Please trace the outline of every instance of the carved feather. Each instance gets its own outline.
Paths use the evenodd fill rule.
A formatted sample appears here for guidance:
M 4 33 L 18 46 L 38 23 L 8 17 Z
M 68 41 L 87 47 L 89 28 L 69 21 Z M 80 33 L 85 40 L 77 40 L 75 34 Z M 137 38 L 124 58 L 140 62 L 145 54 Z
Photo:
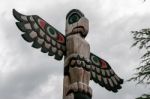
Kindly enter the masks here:
M 17 27 L 23 32 L 25 33 L 21 36 L 28 42 L 33 42 L 32 47 L 37 48 L 41 48 L 41 51 L 45 53 L 47 53 L 51 56 L 55 55 L 55 59 L 60 60 L 61 60 L 63 56 L 64 56 L 66 52 L 66 48 L 65 47 L 66 45 L 65 36 L 41 18 L 39 16 L 35 15 L 28 16 L 24 15 L 21 14 L 14 9 L 13 8 L 13 13 L 14 17 L 20 22 L 16 22 Z
M 97 83 L 103 87 L 104 87 L 108 90 L 110 91 L 117 92 L 119 88 L 120 90 L 121 86 L 122 82 L 123 84 L 123 79 L 119 78 L 114 72 L 108 63 L 104 60 L 100 58 L 92 53 L 90 55 L 91 65 L 92 63 L 91 67 L 92 66 L 91 68 L 95 68 L 97 69 L 92 69 L 91 74 L 91 79 L 95 81 Z

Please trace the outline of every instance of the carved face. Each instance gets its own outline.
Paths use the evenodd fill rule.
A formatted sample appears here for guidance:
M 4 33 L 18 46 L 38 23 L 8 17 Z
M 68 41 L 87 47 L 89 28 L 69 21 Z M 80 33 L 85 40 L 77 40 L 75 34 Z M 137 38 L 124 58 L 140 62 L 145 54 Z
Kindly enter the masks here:
M 82 37 L 86 37 L 87 33 L 88 35 L 89 24 L 88 19 L 85 18 L 83 14 L 83 13 L 76 9 L 71 10 L 67 15 L 66 18 L 66 36 L 75 34 L 80 33 Z

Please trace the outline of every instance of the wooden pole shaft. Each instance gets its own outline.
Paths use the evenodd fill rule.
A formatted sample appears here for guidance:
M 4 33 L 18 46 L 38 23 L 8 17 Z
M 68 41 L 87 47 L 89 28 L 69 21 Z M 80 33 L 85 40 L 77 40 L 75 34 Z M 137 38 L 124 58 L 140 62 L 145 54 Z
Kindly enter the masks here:
M 89 26 L 88 21 L 84 16 L 79 10 L 74 10 L 70 11 L 66 20 L 66 54 L 64 66 L 65 67 L 64 72 L 64 82 L 63 87 L 64 85 L 63 94 L 63 99 L 91 99 L 92 94 L 92 90 L 89 86 L 90 76 L 90 71 L 85 69 L 85 68 L 83 67 L 88 66 L 86 61 L 89 61 L 90 55 L 90 47 L 87 41 L 84 39 L 86 36 L 87 35 Z

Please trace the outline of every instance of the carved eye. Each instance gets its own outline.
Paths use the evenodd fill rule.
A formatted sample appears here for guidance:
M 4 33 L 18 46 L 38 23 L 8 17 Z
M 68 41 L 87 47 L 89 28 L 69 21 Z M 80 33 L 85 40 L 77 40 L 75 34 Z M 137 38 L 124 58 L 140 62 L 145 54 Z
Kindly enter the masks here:
M 69 17 L 68 22 L 70 24 L 77 22 L 81 17 L 77 14 L 73 14 Z

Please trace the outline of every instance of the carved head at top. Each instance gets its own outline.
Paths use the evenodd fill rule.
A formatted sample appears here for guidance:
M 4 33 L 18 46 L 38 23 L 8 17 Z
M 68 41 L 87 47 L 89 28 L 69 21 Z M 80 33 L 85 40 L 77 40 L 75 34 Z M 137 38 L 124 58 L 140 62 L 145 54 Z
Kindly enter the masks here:
M 67 36 L 80 33 L 81 36 L 85 38 L 88 33 L 89 27 L 89 22 L 87 18 L 86 18 L 82 12 L 76 9 L 73 9 L 67 14 L 66 19 L 66 36 Z

